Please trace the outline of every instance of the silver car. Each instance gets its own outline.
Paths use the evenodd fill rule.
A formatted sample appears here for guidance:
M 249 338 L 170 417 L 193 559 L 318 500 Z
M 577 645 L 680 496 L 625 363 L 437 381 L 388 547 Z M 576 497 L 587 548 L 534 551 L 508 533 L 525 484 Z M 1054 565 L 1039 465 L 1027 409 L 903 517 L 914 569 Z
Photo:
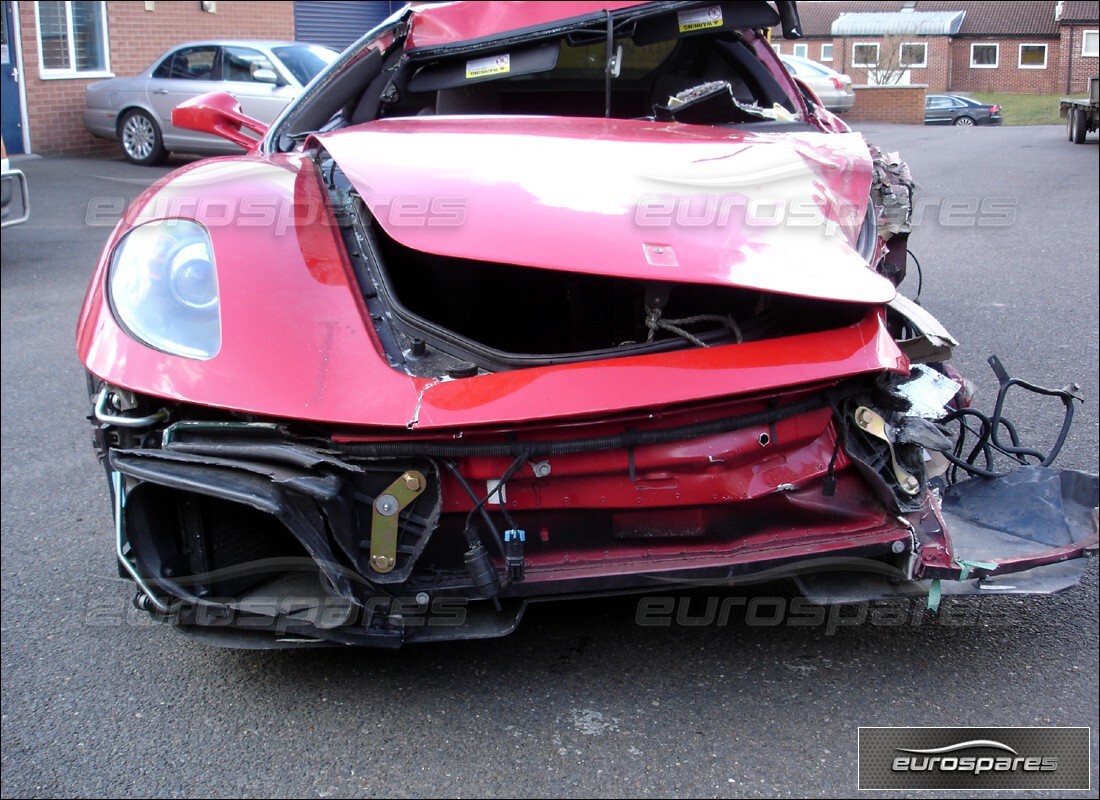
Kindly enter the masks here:
M 856 101 L 851 78 L 815 61 L 796 56 L 779 54 L 779 58 L 789 73 L 803 82 L 816 94 L 826 109 L 835 113 L 841 113 L 851 109 Z
M 236 153 L 242 150 L 221 137 L 173 127 L 171 109 L 185 100 L 213 91 L 227 91 L 241 104 L 244 114 L 270 124 L 288 103 L 299 95 L 316 74 L 335 59 L 338 53 L 324 47 L 298 42 L 208 41 L 180 44 L 156 59 L 147 69 L 135 77 L 111 79 L 87 85 L 84 125 L 95 136 L 119 141 L 124 156 L 133 163 L 147 165 L 162 163 L 172 151 L 206 154 Z

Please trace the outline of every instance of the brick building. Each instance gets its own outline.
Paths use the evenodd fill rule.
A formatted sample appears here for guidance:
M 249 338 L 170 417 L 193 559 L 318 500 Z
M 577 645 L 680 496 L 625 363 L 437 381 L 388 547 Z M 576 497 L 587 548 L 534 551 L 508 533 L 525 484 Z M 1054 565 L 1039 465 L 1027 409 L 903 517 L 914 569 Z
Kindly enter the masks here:
M 3 140 L 8 153 L 73 154 L 112 153 L 118 144 L 93 137 L 84 128 L 82 118 L 87 84 L 106 78 L 137 75 L 170 47 L 185 41 L 203 39 L 305 40 L 342 49 L 403 3 L 377 2 L 290 2 L 247 0 L 115 0 L 91 2 L 61 2 L 50 0 L 13 2 L 3 0 L 2 82 Z
M 1100 33 L 1098 23 L 1098 2 L 1094 0 L 1070 0 L 1063 4 L 1060 16 L 1060 46 L 1059 74 L 1064 81 L 1058 88 L 1058 92 L 1075 93 L 1088 91 L 1088 79 L 1100 73 Z
M 806 38 L 798 42 L 774 40 L 780 52 L 808 57 L 849 75 L 858 84 L 899 82 L 927 85 L 930 92 L 973 91 L 1049 94 L 1087 92 L 1088 78 L 1098 72 L 1098 0 L 1018 0 L 1014 2 L 993 2 L 989 0 L 851 0 L 803 3 L 799 8 Z

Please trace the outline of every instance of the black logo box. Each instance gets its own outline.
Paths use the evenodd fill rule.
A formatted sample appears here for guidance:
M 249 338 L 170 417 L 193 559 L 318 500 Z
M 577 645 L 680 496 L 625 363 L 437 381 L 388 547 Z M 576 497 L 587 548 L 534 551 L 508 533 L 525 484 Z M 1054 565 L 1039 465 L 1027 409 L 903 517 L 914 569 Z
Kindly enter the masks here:
M 1090 727 L 860 727 L 858 731 L 858 789 L 935 790 L 939 789 L 1086 790 L 1091 788 L 1090 761 Z

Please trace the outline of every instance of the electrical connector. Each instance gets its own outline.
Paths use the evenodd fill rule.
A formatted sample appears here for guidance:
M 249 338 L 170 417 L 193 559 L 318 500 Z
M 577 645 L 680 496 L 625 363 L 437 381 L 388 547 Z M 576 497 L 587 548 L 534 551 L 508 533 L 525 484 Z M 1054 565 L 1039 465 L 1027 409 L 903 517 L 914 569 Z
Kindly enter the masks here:
M 504 532 L 505 552 L 505 563 L 510 582 L 521 582 L 524 578 L 525 564 L 524 560 L 525 530 L 508 529 Z
M 489 599 L 495 599 L 500 590 L 499 580 L 487 550 L 481 543 L 475 528 L 471 527 L 466 529 L 465 536 L 469 548 L 464 556 L 465 564 L 472 581 L 482 597 Z

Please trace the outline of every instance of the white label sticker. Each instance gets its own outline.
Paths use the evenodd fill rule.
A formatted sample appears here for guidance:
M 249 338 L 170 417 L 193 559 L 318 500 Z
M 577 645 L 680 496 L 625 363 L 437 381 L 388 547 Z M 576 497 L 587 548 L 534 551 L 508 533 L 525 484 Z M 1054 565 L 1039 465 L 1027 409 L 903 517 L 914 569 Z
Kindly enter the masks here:
M 683 33 L 712 28 L 721 27 L 723 23 L 722 10 L 720 6 L 714 6 L 706 8 L 682 11 L 678 13 L 679 31 Z
M 487 496 L 486 505 L 499 505 L 506 504 L 507 500 L 506 495 L 506 485 L 502 485 L 499 480 L 487 480 L 486 483 Z
M 471 79 L 507 73 L 510 71 L 510 54 L 502 54 L 468 61 L 466 65 L 466 78 Z

